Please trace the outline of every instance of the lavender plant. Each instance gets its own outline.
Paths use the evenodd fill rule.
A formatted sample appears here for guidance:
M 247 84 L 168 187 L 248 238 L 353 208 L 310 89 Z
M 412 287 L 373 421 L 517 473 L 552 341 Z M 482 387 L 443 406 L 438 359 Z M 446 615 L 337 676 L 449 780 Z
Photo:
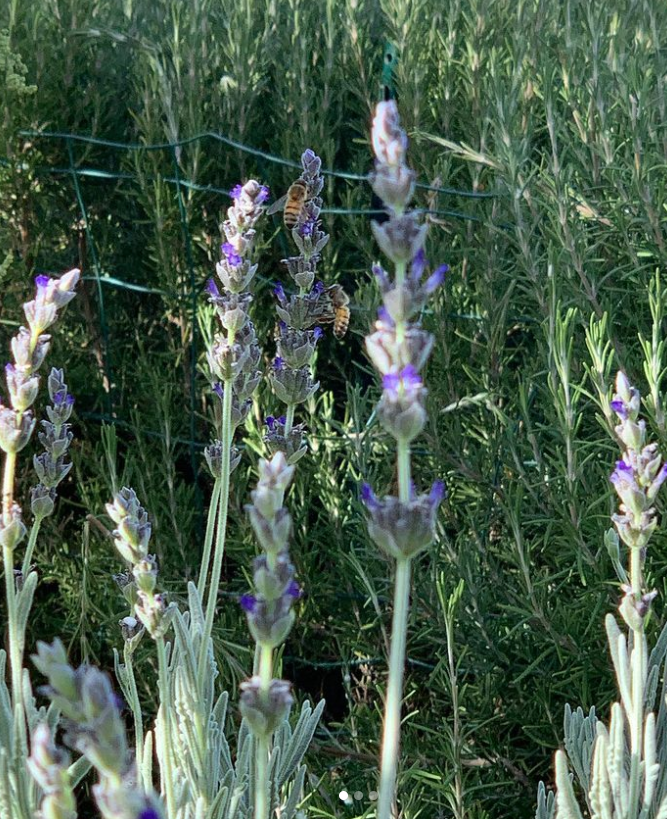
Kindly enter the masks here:
M 67 390 L 62 371 L 53 369 L 48 379 L 48 390 L 52 402 L 38 437 L 45 451 L 33 459 L 39 482 L 30 495 L 33 520 L 26 550 L 20 569 L 15 569 L 15 552 L 28 532 L 16 493 L 17 458 L 29 443 L 36 425 L 33 407 L 38 396 L 40 379 L 39 372 L 50 346 L 50 335 L 45 332 L 55 323 L 62 308 L 73 298 L 80 273 L 75 268 L 59 278 L 36 277 L 36 297 L 22 306 L 28 326 L 21 326 L 11 343 L 13 360 L 4 367 L 9 401 L 7 405 L 0 401 L 0 449 L 4 454 L 2 469 L 2 512 L 0 520 L 0 542 L 2 546 L 6 601 L 10 686 L 5 683 L 6 651 L 0 651 L 0 706 L 2 726 L 0 733 L 0 803 L 6 815 L 32 817 L 42 793 L 31 786 L 26 763 L 28 755 L 28 735 L 44 720 L 55 721 L 56 713 L 36 707 L 29 675 L 22 669 L 26 630 L 37 582 L 37 574 L 30 565 L 42 521 L 53 512 L 57 486 L 72 466 L 66 462 L 66 453 L 72 438 L 68 423 L 73 401 Z
M 280 448 L 286 452 L 290 463 L 294 463 L 306 452 L 303 440 L 305 425 L 294 426 L 295 408 L 314 395 L 320 384 L 314 381 L 312 362 L 322 331 L 318 324 L 333 320 L 333 310 L 322 283 L 315 280 L 322 251 L 329 241 L 329 235 L 322 230 L 320 215 L 322 204 L 321 193 L 324 183 L 321 173 L 321 159 L 308 148 L 301 156 L 303 172 L 295 184 L 303 185 L 305 201 L 296 207 L 296 222 L 289 233 L 300 253 L 282 260 L 290 277 L 298 288 L 298 293 L 288 297 L 282 285 L 278 283 L 274 289 L 277 302 L 278 323 L 276 337 L 277 353 L 269 373 L 269 378 L 276 397 L 286 405 L 285 415 L 267 419 L 268 431 L 267 440 L 270 446 Z M 289 191 L 285 208 L 289 207 Z
M 621 700 L 612 705 L 609 727 L 597 719 L 594 707 L 586 717 L 581 708 L 574 711 L 568 706 L 565 712 L 565 750 L 556 752 L 556 799 L 541 785 L 538 795 L 537 819 L 582 819 L 583 813 L 577 801 L 568 768 L 568 758 L 584 794 L 587 812 L 598 819 L 664 817 L 667 813 L 667 760 L 662 739 L 667 721 L 666 682 L 667 629 L 663 631 L 650 653 L 646 633 L 646 626 L 657 591 L 646 589 L 644 567 L 649 543 L 657 525 L 655 502 L 659 489 L 667 478 L 667 463 L 663 462 L 656 443 L 647 443 L 646 422 L 639 418 L 641 397 L 621 370 L 616 377 L 616 392 L 609 406 L 618 419 L 614 431 L 623 453 L 609 479 L 620 501 L 618 512 L 611 516 L 615 527 L 606 533 L 605 542 L 624 594 L 618 609 L 626 631 L 621 628 L 613 615 L 607 614 L 605 626 Z M 627 546 L 627 563 L 621 559 L 620 542 Z
M 389 819 L 396 796 L 396 780 L 399 756 L 401 710 L 412 560 L 430 544 L 434 537 L 437 511 L 445 493 L 444 483 L 436 481 L 428 494 L 417 494 L 413 483 L 411 465 L 411 446 L 426 424 L 426 390 L 420 372 L 426 364 L 433 345 L 433 337 L 420 327 L 417 317 L 431 295 L 442 283 L 448 267 L 444 265 L 425 277 L 426 261 L 423 249 L 428 225 L 420 223 L 418 214 L 407 209 L 414 193 L 415 173 L 406 165 L 407 137 L 401 129 L 396 104 L 392 101 L 378 103 L 373 121 L 372 142 L 376 158 L 371 184 L 390 216 L 384 223 L 372 222 L 372 228 L 378 245 L 394 266 L 393 276 L 377 263 L 372 269 L 379 283 L 383 302 L 374 331 L 366 340 L 366 349 L 374 365 L 381 375 L 383 391 L 376 411 L 381 424 L 396 442 L 398 486 L 398 496 L 388 495 L 379 499 L 367 483 L 362 490 L 362 498 L 367 506 L 369 535 L 382 551 L 395 562 L 396 569 L 389 669 L 382 740 L 378 819 Z
M 294 621 L 293 603 L 300 595 L 300 587 L 294 578 L 295 570 L 290 560 L 288 547 L 292 529 L 292 521 L 288 511 L 283 506 L 285 492 L 292 480 L 295 467 L 289 464 L 284 452 L 279 451 L 269 460 L 261 459 L 259 466 L 259 481 L 252 495 L 252 504 L 246 508 L 263 553 L 254 560 L 254 593 L 241 597 L 241 605 L 246 612 L 249 628 L 257 647 L 255 672 L 252 678 L 241 684 L 241 712 L 256 739 L 254 819 L 267 819 L 275 815 L 280 787 L 285 779 L 285 761 L 271 752 L 271 744 L 277 731 L 285 721 L 293 701 L 288 681 L 273 678 L 274 652 L 286 640 Z M 305 767 L 300 767 L 288 801 L 279 814 L 294 815 L 304 783 Z M 309 743 L 324 706 L 322 701 L 312 714 L 308 714 L 307 729 L 300 738 L 305 748 Z M 276 749 L 280 752 L 282 743 L 277 740 Z
M 225 733 L 228 694 L 214 692 L 218 669 L 214 656 L 212 635 L 224 549 L 231 472 L 239 462 L 240 454 L 232 445 L 233 431 L 243 422 L 261 376 L 258 366 L 262 354 L 247 310 L 253 297 L 246 290 L 256 271 L 250 255 L 267 190 L 253 180 L 232 190 L 233 203 L 222 226 L 226 238 L 217 272 L 224 290 L 209 282 L 208 294 L 220 325 L 209 346 L 207 360 L 215 379 L 213 390 L 222 398 L 221 437 L 205 449 L 206 461 L 215 480 L 198 585 L 188 584 L 188 609 L 183 612 L 156 590 L 158 561 L 148 551 L 152 530 L 147 514 L 132 489 L 123 488 L 106 508 L 116 527 L 113 534 L 116 547 L 131 569 L 117 578 L 132 611 L 120 622 L 125 644 L 122 663 L 116 654 L 117 677 L 133 714 L 137 768 L 147 793 L 152 779 L 152 749 L 156 750 L 166 819 L 267 817 L 276 808 L 288 819 L 296 814 L 306 774 L 301 762 L 321 714 L 322 706 L 313 711 L 307 702 L 303 707 L 294 733 L 286 721 L 292 701 L 289 683 L 272 679 L 273 652 L 285 639 L 294 618 L 290 605 L 299 593 L 287 547 L 292 521 L 282 502 L 294 470 L 282 451 L 260 464 L 260 481 L 247 510 L 265 555 L 255 560 L 255 594 L 241 598 L 258 648 L 256 673 L 241 686 L 241 721 L 234 763 Z M 156 641 L 160 703 L 154 728 L 145 733 L 132 656 L 145 631 Z M 173 626 L 173 645 L 164 639 Z M 209 571 L 208 598 L 203 605 Z M 293 455 L 304 450 L 299 442 Z

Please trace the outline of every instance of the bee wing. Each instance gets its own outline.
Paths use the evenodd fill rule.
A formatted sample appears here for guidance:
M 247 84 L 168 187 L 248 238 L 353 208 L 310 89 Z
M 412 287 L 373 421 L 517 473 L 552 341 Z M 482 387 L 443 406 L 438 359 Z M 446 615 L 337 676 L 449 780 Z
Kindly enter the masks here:
M 270 205 L 267 209 L 266 214 L 270 215 L 274 214 L 283 209 L 287 200 L 287 193 Z

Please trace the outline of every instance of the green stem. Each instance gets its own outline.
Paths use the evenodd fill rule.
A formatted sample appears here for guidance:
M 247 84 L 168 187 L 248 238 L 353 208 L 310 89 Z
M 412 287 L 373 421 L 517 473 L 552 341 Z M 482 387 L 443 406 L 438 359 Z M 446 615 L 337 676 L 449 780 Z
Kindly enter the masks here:
M 644 713 L 645 679 L 644 671 L 646 646 L 643 618 L 640 628 L 633 630 L 633 648 L 631 658 L 632 688 L 632 713 L 630 719 L 631 768 L 630 773 L 630 791 L 628 819 L 635 819 L 640 809 L 642 744 Z M 642 589 L 642 563 L 641 550 L 637 548 L 632 548 L 630 558 L 630 577 L 632 592 L 636 600 L 641 599 Z
M 9 650 L 12 686 L 12 700 L 15 713 L 18 705 L 22 712 L 23 703 L 21 679 L 22 675 L 21 656 L 21 648 L 17 625 L 17 611 L 16 592 L 14 572 L 13 553 L 11 549 L 3 548 L 3 557 L 7 608 L 8 630 Z
M 230 479 L 230 453 L 233 434 L 231 418 L 233 392 L 231 381 L 224 383 L 221 441 L 222 451 L 221 476 L 219 480 L 220 488 L 217 519 L 217 527 L 210 585 L 208 593 L 204 631 L 201 642 L 198 666 L 198 679 L 203 682 L 205 678 L 205 671 L 209 641 L 211 637 L 220 581 L 226 533 L 229 497 Z
M 175 819 L 176 813 L 172 763 L 171 718 L 168 697 L 168 671 L 164 636 L 159 636 L 156 641 L 158 658 L 160 697 L 160 705 L 162 720 L 164 745 L 161 757 L 165 769 L 161 771 L 162 786 L 166 799 L 167 819 Z
M 399 499 L 402 503 L 406 503 L 410 500 L 411 488 L 411 471 L 410 448 L 410 443 L 402 438 L 397 441 L 397 461 L 398 475 Z
M 199 578 L 197 586 L 200 599 L 203 599 L 210 562 L 210 557 L 220 496 L 221 486 L 221 478 L 216 478 L 213 489 L 208 514 L 204 546 Z
M 259 663 L 260 689 L 263 696 L 267 697 L 269 692 L 273 671 L 273 649 L 269 646 L 261 645 L 260 650 Z
M 143 773 L 143 760 L 144 738 L 143 719 L 134 672 L 133 663 L 133 653 L 129 648 L 128 643 L 126 643 L 124 649 L 124 660 L 127 676 L 130 695 L 130 707 L 133 715 L 135 738 L 135 750 L 137 775 L 141 780 Z M 148 789 L 151 783 L 143 782 L 144 788 Z
M 293 425 L 296 406 L 295 404 L 291 404 L 287 406 L 285 426 L 284 431 L 284 435 L 286 439 L 291 432 Z
M 3 548 L 3 561 L 5 581 L 8 627 L 9 651 L 12 686 L 12 700 L 15 712 L 18 705 L 23 714 L 21 642 L 18 635 L 16 589 L 14 573 L 14 558 L 12 549 Z M 16 452 L 6 453 L 3 473 L 2 490 L 2 508 L 3 524 L 9 525 L 11 518 L 11 508 L 13 504 L 13 499 L 16 464 Z
M 40 517 L 36 517 L 31 528 L 28 542 L 22 565 L 22 574 L 24 579 L 26 578 L 29 572 L 33 554 L 43 519 Z
M 259 736 L 257 740 L 258 744 L 256 762 L 255 812 L 254 819 L 268 819 L 269 815 L 268 794 L 268 767 L 270 751 L 270 736 Z M 259 655 L 258 672 L 260 679 L 260 697 L 268 699 L 273 670 L 273 650 L 270 646 L 258 645 Z
M 269 738 L 265 736 L 261 736 L 257 738 L 258 745 L 256 763 L 255 800 L 255 806 L 254 819 L 269 819 L 268 790 L 268 771 L 269 749 Z
M 402 558 L 397 560 L 395 583 L 388 685 L 386 698 L 381 758 L 381 767 L 377 819 L 391 819 L 391 812 L 395 794 L 397 769 L 399 754 L 401 719 L 401 711 L 409 602 L 411 567 L 410 559 Z

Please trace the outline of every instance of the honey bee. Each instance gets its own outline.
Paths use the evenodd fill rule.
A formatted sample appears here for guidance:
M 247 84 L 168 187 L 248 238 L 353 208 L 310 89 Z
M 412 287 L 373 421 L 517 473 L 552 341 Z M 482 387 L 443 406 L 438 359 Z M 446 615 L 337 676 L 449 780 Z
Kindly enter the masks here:
M 291 231 L 296 225 L 305 205 L 309 201 L 308 186 L 303 179 L 297 179 L 289 188 L 286 194 L 271 205 L 267 210 L 267 214 L 274 214 L 283 208 L 283 219 L 285 227 Z
M 349 306 L 350 298 L 344 290 L 341 285 L 336 284 L 329 287 L 326 291 L 330 296 L 334 311 L 334 319 L 333 328 L 334 336 L 339 340 L 343 338 L 349 327 L 351 311 Z

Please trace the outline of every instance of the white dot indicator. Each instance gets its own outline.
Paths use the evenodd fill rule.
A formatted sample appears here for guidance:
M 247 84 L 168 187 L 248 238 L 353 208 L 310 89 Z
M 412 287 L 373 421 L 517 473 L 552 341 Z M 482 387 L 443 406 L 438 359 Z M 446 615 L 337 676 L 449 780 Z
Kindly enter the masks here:
M 349 799 L 349 795 L 347 791 L 346 790 L 342 790 L 339 794 L 339 799 L 344 802 L 348 800 Z
M 361 800 L 363 797 L 363 793 L 360 791 L 356 791 L 353 795 L 354 800 Z
M 371 791 L 369 794 L 369 798 L 372 802 L 373 801 L 377 800 L 378 796 L 378 792 L 376 791 Z

